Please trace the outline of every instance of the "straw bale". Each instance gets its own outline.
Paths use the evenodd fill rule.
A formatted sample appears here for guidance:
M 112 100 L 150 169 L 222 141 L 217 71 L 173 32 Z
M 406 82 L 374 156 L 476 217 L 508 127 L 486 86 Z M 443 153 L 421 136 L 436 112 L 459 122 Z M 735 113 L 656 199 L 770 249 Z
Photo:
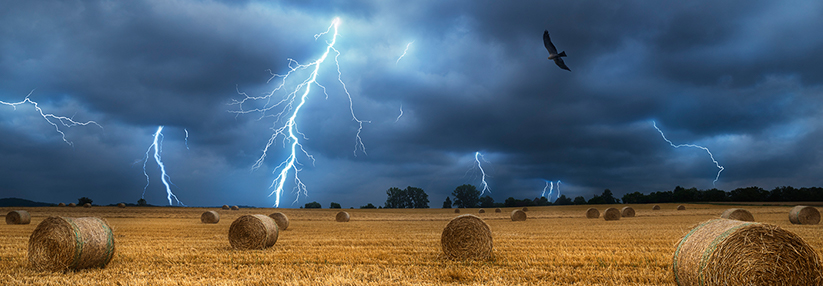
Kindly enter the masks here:
M 76 270 L 90 268 L 103 268 L 111 261 L 115 251 L 115 241 L 112 229 L 105 220 L 95 217 L 67 218 L 54 216 L 46 219 L 39 224 L 30 236 L 28 247 L 28 259 L 32 267 L 36 270 L 55 271 Z
M 686 207 L 683 205 L 678 205 L 677 210 L 686 210 Z
M 57 205 L 60 207 L 62 207 L 66 206 L 64 202 L 63 204 L 62 202 Z
M 85 208 L 90 208 L 93 206 L 89 203 L 86 203 L 82 206 Z
M 659 205 L 654 205 L 652 209 L 653 210 L 659 210 L 661 209 Z
M 609 208 L 608 208 L 604 211 L 603 216 L 604 220 L 608 221 L 615 220 L 619 220 L 621 216 L 621 211 L 615 208 L 611 207 Z
M 621 216 L 624 217 L 634 217 L 635 215 L 635 211 L 633 208 L 626 206 L 628 207 L 623 207 L 621 210 Z
M 823 267 L 815 250 L 800 237 L 775 225 L 724 219 L 714 219 L 703 223 L 694 228 L 679 241 L 673 256 L 673 274 L 678 285 L 823 285 Z
M 460 213 L 460 210 L 457 208 L 455 208 L 454 213 Z
M 119 208 L 126 208 L 126 204 L 124 203 L 120 203 L 116 206 Z
M 231 205 L 231 210 L 239 210 L 240 208 L 236 205 L 232 206 Z
M 202 223 L 209 223 L 213 224 L 218 223 L 220 219 L 220 214 L 215 211 L 207 211 L 203 213 L 202 213 L 200 218 Z
M 290 222 L 289 221 L 288 217 L 283 213 L 279 212 L 276 212 L 269 215 L 277 224 L 280 231 L 285 230 L 288 228 Z
M 69 203 L 68 206 L 70 207 L 74 207 L 77 205 L 74 203 Z
M 586 217 L 590 219 L 595 218 L 599 218 L 600 214 L 600 213 L 597 209 L 592 207 L 593 208 L 588 208 L 586 212 Z
M 820 220 L 820 215 L 819 211 L 815 208 L 810 206 L 796 206 L 791 209 L 789 215 L 789 219 L 792 224 L 818 224 Z
M 512 221 L 525 221 L 527 217 L 526 213 L 523 211 L 519 209 L 517 209 L 512 211 L 511 216 Z
M 230 206 L 226 205 L 223 205 L 222 208 L 224 210 L 230 210 Z
M 264 249 L 273 246 L 277 241 L 279 234 L 279 230 L 275 221 L 268 216 L 260 214 L 244 215 L 233 221 L 230 227 L 228 236 L 231 246 L 236 249 L 246 250 L 249 249 Z
M 743 221 L 752 222 L 754 221 L 754 218 L 752 214 L 748 211 L 744 209 L 740 208 L 731 208 L 726 210 L 721 214 L 721 218 L 728 219 Z
M 335 219 L 338 222 L 348 222 L 350 219 L 350 214 L 344 211 L 341 211 L 337 213 Z
M 487 260 L 491 258 L 493 250 L 492 234 L 489 226 L 483 220 L 476 216 L 471 214 L 464 214 L 454 218 L 447 224 L 442 233 L 441 238 L 441 245 L 443 252 L 447 258 L 454 260 Z
M 479 213 L 485 213 L 485 210 L 481 208 L 480 210 L 479 208 Z
M 499 208 L 496 208 L 495 211 L 495 213 L 500 213 L 503 211 Z
M 15 210 L 10 212 L 6 215 L 5 220 L 7 224 L 29 224 L 31 220 L 31 216 L 27 211 L 23 210 Z

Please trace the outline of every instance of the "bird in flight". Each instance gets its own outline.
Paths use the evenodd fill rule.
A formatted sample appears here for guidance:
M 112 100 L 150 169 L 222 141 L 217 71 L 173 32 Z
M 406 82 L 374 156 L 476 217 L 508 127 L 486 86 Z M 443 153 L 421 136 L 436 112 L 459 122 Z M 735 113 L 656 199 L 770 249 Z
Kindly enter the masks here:
M 552 43 L 547 30 L 545 30 L 543 35 L 544 47 L 548 50 L 549 54 L 548 59 L 554 61 L 561 69 L 570 70 L 566 65 L 562 59 L 562 57 L 566 57 L 565 51 L 558 54 L 555 47 Z

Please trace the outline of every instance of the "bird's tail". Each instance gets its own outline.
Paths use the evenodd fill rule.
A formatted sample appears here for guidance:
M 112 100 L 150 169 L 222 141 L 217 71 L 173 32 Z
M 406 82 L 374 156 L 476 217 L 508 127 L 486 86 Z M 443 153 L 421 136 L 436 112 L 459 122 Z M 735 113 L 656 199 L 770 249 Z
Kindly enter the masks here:
M 565 51 L 564 51 L 560 53 L 559 52 L 558 57 L 567 57 L 565 53 Z

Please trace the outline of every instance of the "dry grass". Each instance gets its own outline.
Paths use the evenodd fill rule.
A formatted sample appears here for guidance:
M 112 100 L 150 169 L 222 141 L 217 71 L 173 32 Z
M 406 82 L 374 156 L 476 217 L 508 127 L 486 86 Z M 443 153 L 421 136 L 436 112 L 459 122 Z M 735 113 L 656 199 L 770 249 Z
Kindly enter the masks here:
M 29 208 L 33 223 L 26 225 L 0 225 L 0 276 L 7 285 L 363 285 L 675 285 L 672 270 L 672 258 L 677 242 L 697 224 L 716 217 L 729 206 L 686 204 L 687 211 L 677 211 L 675 204 L 661 204 L 662 210 L 652 211 L 652 206 L 636 205 L 636 218 L 616 221 L 590 220 L 581 215 L 589 206 L 530 207 L 529 220 L 513 223 L 509 215 L 513 208 L 503 208 L 501 213 L 488 212 L 479 216 L 490 225 L 494 241 L 494 255 L 490 261 L 453 261 L 442 256 L 440 236 L 448 221 L 456 216 L 451 209 L 399 210 L 346 210 L 358 219 L 345 224 L 335 223 L 336 209 L 243 209 L 236 211 L 216 210 L 222 215 L 218 224 L 202 224 L 199 219 L 205 208 L 102 207 L 86 208 L 47 207 Z M 65 273 L 38 272 L 29 268 L 26 251 L 29 236 L 39 222 L 52 215 L 73 217 L 96 216 L 105 218 L 113 228 L 118 250 L 105 269 L 89 269 Z M 233 220 L 245 214 L 268 214 L 277 211 L 285 213 L 291 221 L 289 228 L 281 232 L 275 245 L 264 250 L 233 251 L 228 241 L 228 229 Z M 819 225 L 792 225 L 786 216 L 792 206 L 746 206 L 760 221 L 777 225 L 800 236 L 820 254 L 823 249 L 823 228 Z M 1 215 L 15 208 L 0 208 Z M 623 207 L 618 204 L 597 207 Z

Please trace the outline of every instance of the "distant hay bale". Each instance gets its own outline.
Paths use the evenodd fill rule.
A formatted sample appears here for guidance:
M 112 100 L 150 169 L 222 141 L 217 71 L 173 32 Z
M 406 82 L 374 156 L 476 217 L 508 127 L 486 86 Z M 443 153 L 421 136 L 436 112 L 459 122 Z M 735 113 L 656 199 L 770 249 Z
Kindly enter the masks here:
M 126 208 L 126 204 L 124 203 L 120 203 L 116 206 L 119 208 Z
M 703 223 L 694 228 L 680 240 L 673 257 L 673 273 L 678 285 L 820 285 L 823 280 L 823 267 L 815 250 L 798 236 L 775 225 L 724 219 L 714 219 Z
M 260 214 L 244 215 L 238 218 L 231 224 L 228 235 L 231 246 L 236 249 L 246 250 L 249 249 L 264 249 L 273 246 L 277 241 L 279 234 L 279 230 L 275 221 L 268 216 Z
M 95 217 L 84 217 L 78 218 L 58 217 L 54 216 L 46 219 L 39 224 L 30 236 L 28 247 L 28 258 L 32 267 L 37 270 L 55 271 L 74 270 L 99 267 L 103 268 L 111 261 L 115 251 L 115 241 L 112 229 L 105 220 Z
M 500 213 L 503 211 L 499 208 L 496 208 L 495 211 L 495 213 Z
M 335 220 L 338 222 L 348 222 L 350 219 L 350 214 L 344 211 L 341 211 L 337 213 L 336 216 Z
M 677 210 L 686 210 L 686 209 L 684 205 L 678 205 Z
M 820 221 L 820 212 L 816 208 L 809 206 L 796 206 L 791 209 L 789 215 L 789 219 L 792 224 L 818 224 Z
M 476 216 L 471 214 L 464 214 L 454 218 L 447 224 L 442 233 L 441 238 L 441 245 L 443 252 L 447 258 L 454 260 L 466 260 L 470 259 L 477 260 L 487 260 L 491 258 L 493 249 L 492 233 L 489 226 L 483 220 Z
M 231 207 L 227 205 L 223 205 L 222 208 L 222 209 L 227 210 L 231 209 L 229 208 Z
M 218 223 L 220 219 L 220 214 L 215 211 L 207 211 L 203 213 L 202 213 L 200 218 L 202 223 L 208 223 L 213 224 Z
M 288 217 L 284 214 L 280 212 L 276 212 L 269 215 L 274 220 L 278 226 L 279 230 L 286 230 L 288 227 L 290 222 L 289 221 Z
M 68 206 L 70 207 L 74 207 L 77 205 L 74 203 L 69 203 Z
M 652 209 L 653 210 L 659 210 L 661 209 L 659 205 L 654 205 Z
M 633 208 L 626 206 L 628 207 L 623 207 L 621 210 L 621 217 L 634 217 L 635 215 L 635 211 Z
M 485 210 L 481 208 L 480 210 L 479 208 L 479 213 L 485 213 Z
M 31 216 L 27 211 L 23 210 L 15 210 L 8 213 L 5 218 L 7 224 L 29 224 L 31 220 Z
M 615 220 L 619 220 L 621 216 L 621 212 L 617 209 L 612 207 L 608 208 L 604 211 L 603 216 L 604 220 L 608 221 Z
M 599 218 L 600 214 L 600 213 L 597 209 L 592 207 L 593 208 L 588 208 L 586 212 L 586 217 L 590 219 L 595 218 Z
M 515 209 L 517 210 L 513 210 L 511 214 L 511 220 L 514 221 L 525 221 L 527 217 L 526 213 L 523 211 L 519 209 Z
M 731 208 L 726 210 L 721 214 L 721 218 L 735 220 L 751 222 L 755 221 L 754 220 L 754 218 L 752 214 L 748 211 L 744 209 L 740 208 Z
M 231 205 L 231 210 L 239 210 L 240 208 L 236 205 L 232 206 Z
M 89 203 L 86 203 L 82 206 L 85 208 L 90 208 L 93 206 Z
M 455 208 L 454 213 L 460 213 L 460 210 L 457 208 Z
M 523 207 L 522 210 L 523 211 L 525 212 L 529 210 L 528 209 L 527 207 Z
M 62 202 L 57 205 L 60 207 L 65 207 L 66 206 L 64 202 L 63 204 Z

